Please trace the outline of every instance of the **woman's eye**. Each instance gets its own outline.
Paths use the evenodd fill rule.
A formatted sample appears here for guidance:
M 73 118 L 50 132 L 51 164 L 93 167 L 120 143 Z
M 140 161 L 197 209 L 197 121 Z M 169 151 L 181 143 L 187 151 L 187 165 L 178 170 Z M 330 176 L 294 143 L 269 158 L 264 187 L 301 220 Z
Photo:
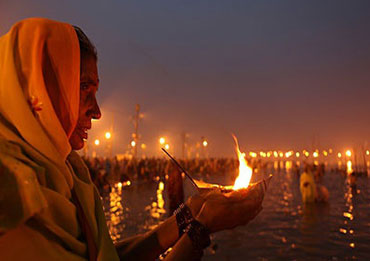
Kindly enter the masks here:
M 89 88 L 89 84 L 85 83 L 81 83 L 80 85 L 80 89 L 83 90 L 87 90 Z

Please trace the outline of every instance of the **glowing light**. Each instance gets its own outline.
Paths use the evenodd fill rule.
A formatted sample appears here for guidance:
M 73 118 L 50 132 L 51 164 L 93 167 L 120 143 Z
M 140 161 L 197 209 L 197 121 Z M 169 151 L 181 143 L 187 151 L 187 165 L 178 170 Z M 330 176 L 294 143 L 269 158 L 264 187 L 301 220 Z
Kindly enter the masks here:
M 370 155 L 370 151 L 368 150 L 366 150 L 366 155 Z
M 276 151 L 273 152 L 275 158 L 278 157 L 278 152 Z
M 328 152 L 324 150 L 323 153 L 323 154 L 325 157 L 328 156 Z
M 146 144 L 142 143 L 141 146 L 142 149 L 146 149 Z
M 120 181 L 117 185 L 119 189 L 121 189 L 123 185 L 122 184 Z
M 313 157 L 316 158 L 320 155 L 319 154 L 316 150 L 313 154 Z
M 253 152 L 251 152 L 249 153 L 250 157 L 255 158 L 257 157 L 257 153 Z
M 158 185 L 157 194 L 157 200 L 156 202 L 152 202 L 151 206 L 149 206 L 151 215 L 154 218 L 160 218 L 164 213 L 165 215 L 166 211 L 164 207 L 164 201 L 163 194 L 164 184 L 161 180 Z
M 346 156 L 349 157 L 353 156 L 352 155 L 352 154 L 351 150 L 347 150 L 346 152 Z
M 351 161 L 347 161 L 347 174 L 351 174 L 353 172 L 352 163 Z
M 289 172 L 290 169 L 292 169 L 292 161 L 286 161 L 285 166 L 286 170 Z
M 206 147 L 208 146 L 208 143 L 205 139 L 203 142 L 203 146 Z
M 98 139 L 97 138 L 94 142 L 94 143 L 97 147 L 100 143 L 100 140 Z
M 304 153 L 305 157 L 309 157 L 309 155 L 310 155 L 308 151 L 304 151 Z
M 238 155 L 239 165 L 239 174 L 235 181 L 233 188 L 235 190 L 248 187 L 252 176 L 252 169 L 248 166 L 246 161 L 245 158 L 245 153 L 241 153 L 239 147 L 238 142 L 235 136 L 233 136 L 235 141 L 237 154 Z
M 332 154 L 333 153 L 333 149 L 330 148 L 329 150 L 329 154 Z
M 270 158 L 271 156 L 271 152 L 267 152 L 267 157 Z
M 343 156 L 341 155 L 343 154 L 339 153 L 337 154 L 338 158 L 341 158 Z
M 279 157 L 282 158 L 284 157 L 284 153 L 283 152 L 279 152 Z
M 169 150 L 170 147 L 169 144 L 165 144 L 165 149 L 168 150 Z
M 131 146 L 134 147 L 136 146 L 136 142 L 135 141 L 131 141 Z
M 159 140 L 159 142 L 161 145 L 165 144 L 165 138 L 163 137 L 162 136 Z
M 355 247 L 355 243 L 350 243 L 350 247 L 353 248 Z
M 296 152 L 296 157 L 299 158 L 300 157 L 300 153 L 298 152 Z
M 294 152 L 293 151 L 289 151 L 285 153 L 286 158 L 288 158 L 292 156 Z
M 346 229 L 340 228 L 339 230 L 341 233 L 346 234 L 347 232 L 347 230 Z
M 110 132 L 106 132 L 105 134 L 105 138 L 108 139 L 110 139 L 112 135 L 111 134 Z

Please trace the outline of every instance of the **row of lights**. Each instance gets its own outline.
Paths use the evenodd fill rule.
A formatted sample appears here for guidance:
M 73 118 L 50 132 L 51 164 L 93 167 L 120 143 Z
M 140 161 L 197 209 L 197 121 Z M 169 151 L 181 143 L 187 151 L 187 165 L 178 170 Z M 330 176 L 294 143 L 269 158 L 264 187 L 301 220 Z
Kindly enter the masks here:
M 169 144 L 167 143 L 165 137 L 160 137 L 159 140 L 159 144 L 165 148 L 167 150 L 171 149 L 170 148 Z M 107 140 L 110 140 L 112 136 L 111 132 L 106 132 L 104 136 Z M 100 145 L 100 141 L 99 139 L 95 139 L 94 143 L 97 147 L 98 146 Z M 135 147 L 137 145 L 136 142 L 137 141 L 132 140 L 130 144 L 132 146 L 130 147 Z M 203 140 L 202 144 L 205 148 L 206 147 L 208 146 L 208 142 L 205 140 Z M 141 144 L 141 148 L 144 149 L 146 148 L 146 144 L 142 143 L 144 144 Z
M 249 152 L 249 156 L 253 158 L 257 158 L 259 156 L 263 158 L 269 158 L 273 156 L 273 157 L 278 158 L 289 158 L 293 156 L 294 155 L 298 158 L 302 155 L 306 157 L 310 157 L 310 152 L 306 150 L 302 150 L 302 154 L 299 152 L 290 151 L 283 153 L 285 152 L 279 151 L 274 151 L 264 152 L 262 151 L 258 153 L 254 152 L 253 151 Z M 334 152 L 330 148 L 329 151 L 324 150 L 322 153 L 323 156 L 326 157 Z M 320 152 L 317 150 L 312 153 L 313 158 L 317 158 L 320 156 Z M 352 152 L 351 150 L 347 150 L 344 154 L 345 156 L 350 157 L 352 156 Z M 342 153 L 339 152 L 337 155 L 338 158 L 342 158 Z M 366 154 L 368 156 L 370 155 L 370 151 L 368 150 L 367 149 Z
M 280 157 L 281 158 L 286 157 L 284 158 L 289 158 L 294 155 L 294 151 L 289 151 L 284 154 L 283 152 L 279 151 L 274 151 L 264 152 L 262 151 L 258 154 L 263 158 L 271 158 L 269 157 L 273 156 L 276 158 Z M 171 149 L 169 145 L 166 141 L 165 137 L 160 137 L 159 140 L 159 144 L 165 148 L 167 150 Z M 333 153 L 333 149 L 329 149 L 329 151 L 324 150 L 321 154 L 325 157 Z M 111 132 L 106 132 L 104 136 L 107 140 L 110 140 L 112 136 Z M 320 154 L 318 150 L 317 150 L 312 153 L 313 158 L 318 158 Z M 259 155 L 255 152 L 249 152 L 249 156 L 253 158 L 259 157 L 257 156 Z M 301 154 L 309 158 L 310 154 L 307 150 L 303 150 Z M 346 150 L 345 155 L 346 156 L 351 158 L 352 154 L 351 150 Z M 99 139 L 95 139 L 94 143 L 97 147 L 101 144 Z M 207 147 L 209 143 L 205 140 L 204 139 L 202 143 L 203 147 Z M 296 152 L 295 155 L 298 159 L 301 156 L 300 152 Z M 134 147 L 136 146 L 135 140 L 131 141 L 131 146 Z M 342 153 L 338 151 L 337 156 L 338 158 L 342 158 Z M 146 149 L 146 144 L 142 143 L 141 146 L 142 149 Z M 370 151 L 366 149 L 366 155 L 368 156 L 370 155 Z

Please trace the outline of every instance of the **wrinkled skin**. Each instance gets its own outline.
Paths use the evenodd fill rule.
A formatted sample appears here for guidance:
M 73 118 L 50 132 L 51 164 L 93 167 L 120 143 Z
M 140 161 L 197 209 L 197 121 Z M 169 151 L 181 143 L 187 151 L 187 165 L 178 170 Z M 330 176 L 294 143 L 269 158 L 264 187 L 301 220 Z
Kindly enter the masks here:
M 98 119 L 102 116 L 96 98 L 96 93 L 98 89 L 99 83 L 98 73 L 96 59 L 92 56 L 87 56 L 81 58 L 80 92 L 79 115 L 78 121 L 76 126 L 69 140 L 69 142 L 73 150 L 77 150 L 82 149 L 84 145 L 84 141 L 88 138 L 87 130 L 91 129 L 92 122 L 91 124 L 92 119 Z

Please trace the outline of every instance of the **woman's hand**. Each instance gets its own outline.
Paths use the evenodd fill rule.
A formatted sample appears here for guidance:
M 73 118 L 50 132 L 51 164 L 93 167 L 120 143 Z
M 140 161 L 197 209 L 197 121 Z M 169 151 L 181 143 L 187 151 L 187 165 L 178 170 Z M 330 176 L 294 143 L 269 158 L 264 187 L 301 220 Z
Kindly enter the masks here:
M 250 221 L 255 218 L 262 209 L 262 198 L 248 197 L 248 194 L 252 194 L 248 190 L 231 192 L 226 194 L 216 190 L 208 194 L 204 197 L 206 200 L 201 209 L 196 219 L 208 228 L 211 233 L 227 229 L 231 229 L 241 225 L 246 225 Z
M 192 213 L 192 216 L 195 217 L 199 214 L 199 212 L 201 209 L 206 199 L 205 194 L 198 194 L 190 197 L 185 204 L 189 207 Z

